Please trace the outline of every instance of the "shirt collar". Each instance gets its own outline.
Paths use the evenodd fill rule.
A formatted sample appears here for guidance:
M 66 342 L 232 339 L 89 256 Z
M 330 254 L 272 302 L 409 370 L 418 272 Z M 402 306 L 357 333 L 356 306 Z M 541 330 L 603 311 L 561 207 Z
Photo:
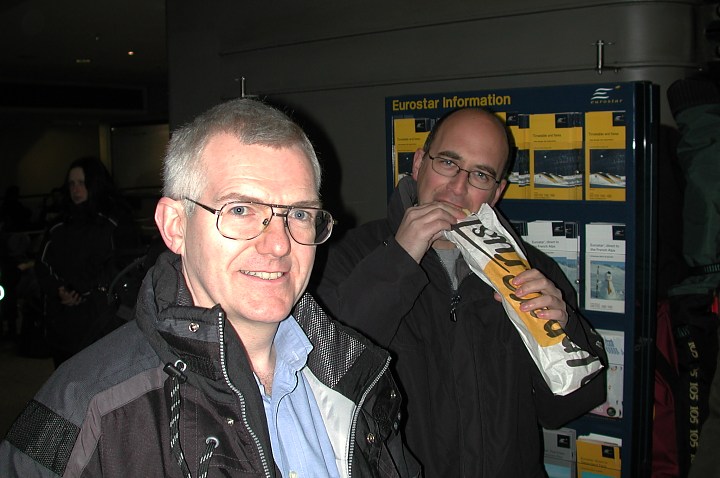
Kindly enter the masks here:
M 308 355 L 312 351 L 313 347 L 303 330 L 292 315 L 280 323 L 274 339 L 275 350 L 277 354 L 276 358 L 276 362 L 284 362 L 291 370 L 298 371 L 306 365 Z

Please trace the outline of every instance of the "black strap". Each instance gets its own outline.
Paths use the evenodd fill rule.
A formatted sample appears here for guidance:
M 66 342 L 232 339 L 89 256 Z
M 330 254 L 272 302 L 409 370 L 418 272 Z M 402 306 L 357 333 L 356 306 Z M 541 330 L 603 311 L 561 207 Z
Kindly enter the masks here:
M 699 275 L 716 273 L 720 272 L 720 262 L 701 266 L 696 266 L 690 267 L 689 271 L 691 275 Z

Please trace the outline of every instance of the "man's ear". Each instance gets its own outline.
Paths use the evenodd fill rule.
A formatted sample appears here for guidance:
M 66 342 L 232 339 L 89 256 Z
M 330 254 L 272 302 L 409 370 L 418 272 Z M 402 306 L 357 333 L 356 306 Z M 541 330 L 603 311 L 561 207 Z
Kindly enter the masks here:
M 413 158 L 412 173 L 412 177 L 417 181 L 419 170 L 422 164 L 423 159 L 425 155 L 425 151 L 422 149 L 417 149 L 415 153 Z
M 502 179 L 499 184 L 498 184 L 491 202 L 490 203 L 491 206 L 495 206 L 498 203 L 502 196 L 508 184 L 506 179 Z
M 161 197 L 156 205 L 155 218 L 156 224 L 165 243 L 170 250 L 179 255 L 183 249 L 186 223 L 186 216 L 183 202 L 166 197 Z

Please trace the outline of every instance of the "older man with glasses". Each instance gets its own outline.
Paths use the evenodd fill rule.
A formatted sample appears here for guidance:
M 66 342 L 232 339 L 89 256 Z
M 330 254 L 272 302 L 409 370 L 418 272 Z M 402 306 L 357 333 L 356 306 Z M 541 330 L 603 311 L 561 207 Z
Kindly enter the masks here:
M 330 320 L 305 291 L 313 265 L 316 246 L 331 237 L 333 216 L 320 207 L 320 168 L 313 148 L 303 131 L 282 112 L 256 101 L 241 98 L 216 106 L 173 134 L 164 163 L 164 190 L 154 217 L 167 249 L 145 279 L 136 308 L 136 320 L 69 360 L 56 372 L 19 417 L 0 446 L 0 475 L 4 477 L 58 476 L 127 477 L 381 477 L 418 476 L 418 466 L 404 451 L 398 425 L 400 395 L 389 372 L 389 355 L 353 331 Z
M 493 113 L 479 109 L 462 109 L 450 113 L 436 123 L 424 146 L 414 154 L 412 176 L 402 179 L 389 203 L 387 219 L 373 221 L 349 232 L 340 243 L 331 248 L 319 285 L 318 296 L 338 318 L 363 332 L 397 356 L 395 370 L 408 404 L 404 432 L 409 447 L 422 463 L 425 478 L 467 477 L 472 478 L 539 478 L 544 476 L 540 425 L 555 428 L 603 403 L 605 392 L 605 378 L 601 374 L 576 391 L 565 396 L 553 396 L 492 288 L 471 272 L 455 245 L 444 238 L 444 232 L 486 203 L 496 205 L 506 185 L 505 174 L 508 167 L 509 144 L 505 126 Z M 526 244 L 528 260 L 534 268 L 517 275 L 513 282 L 518 298 L 538 296 L 524 301 L 523 310 L 534 311 L 540 321 L 556 321 L 576 345 L 605 361 L 601 338 L 577 312 L 574 290 L 553 260 Z

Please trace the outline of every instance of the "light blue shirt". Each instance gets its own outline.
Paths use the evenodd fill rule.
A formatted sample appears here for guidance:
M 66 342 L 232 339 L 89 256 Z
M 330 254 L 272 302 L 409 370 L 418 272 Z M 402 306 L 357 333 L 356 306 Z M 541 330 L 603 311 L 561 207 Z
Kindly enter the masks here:
M 280 323 L 274 340 L 276 359 L 272 390 L 272 397 L 267 395 L 262 385 L 256 377 L 263 401 L 270 434 L 272 449 L 275 462 L 284 477 L 291 478 L 339 477 L 335 456 L 313 392 L 301 371 L 305 368 L 308 355 L 313 348 L 305 334 L 291 315 Z

